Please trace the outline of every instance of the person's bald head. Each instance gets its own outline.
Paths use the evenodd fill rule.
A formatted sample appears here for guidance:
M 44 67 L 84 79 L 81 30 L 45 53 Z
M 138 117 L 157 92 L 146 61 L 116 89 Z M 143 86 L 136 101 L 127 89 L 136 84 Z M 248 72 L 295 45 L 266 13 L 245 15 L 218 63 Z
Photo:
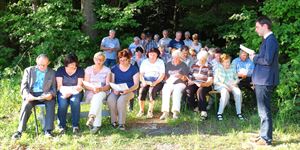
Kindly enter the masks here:
M 48 56 L 45 54 L 40 54 L 36 59 L 37 68 L 41 71 L 46 71 L 49 64 L 50 64 Z

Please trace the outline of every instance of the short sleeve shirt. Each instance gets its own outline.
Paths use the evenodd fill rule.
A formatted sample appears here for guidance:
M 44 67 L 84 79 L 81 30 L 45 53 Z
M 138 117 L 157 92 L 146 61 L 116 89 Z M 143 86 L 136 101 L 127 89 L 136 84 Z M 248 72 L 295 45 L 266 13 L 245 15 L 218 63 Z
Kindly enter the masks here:
M 93 66 L 90 66 L 86 68 L 85 71 L 85 75 L 89 77 L 90 81 L 88 82 L 95 83 L 103 83 L 103 86 L 106 82 L 106 79 L 110 72 L 111 72 L 109 68 L 105 66 L 103 66 L 103 67 L 99 72 L 95 73 L 94 72 Z
M 166 66 L 166 76 L 169 77 L 171 76 L 169 75 L 174 75 L 179 74 L 188 76 L 189 72 L 189 69 L 187 65 L 183 62 L 182 62 L 179 64 L 175 66 L 176 65 L 173 65 L 172 61 L 171 61 L 167 63 Z M 180 79 L 178 79 L 178 80 L 174 82 L 174 84 L 181 83 L 186 83 Z
M 192 80 L 198 82 L 206 82 L 208 79 L 208 77 L 213 77 L 212 66 L 208 64 L 203 65 L 196 63 L 191 67 L 191 72 Z
M 145 74 L 144 75 L 143 78 L 144 76 L 145 81 L 149 81 L 153 82 L 157 80 L 161 74 L 165 73 L 165 67 L 164 63 L 161 59 L 157 59 L 154 64 L 150 63 L 149 59 L 147 59 L 143 61 L 140 68 L 140 72 Z
M 168 47 L 174 48 L 178 49 L 183 47 L 182 46 L 184 45 L 184 42 L 180 40 L 181 41 L 177 41 L 174 39 L 172 39 L 169 44 Z
M 78 78 L 84 78 L 84 70 L 80 67 L 77 68 L 74 74 L 71 75 L 71 76 L 67 74 L 66 69 L 65 71 L 65 67 L 62 67 L 58 68 L 58 69 L 56 73 L 56 77 L 62 77 L 62 85 L 65 86 L 76 86 L 78 82 Z
M 118 39 L 116 38 L 110 39 L 112 38 L 106 37 L 104 38 L 103 38 L 101 42 L 101 46 L 108 48 L 120 48 L 120 44 Z M 107 59 L 116 59 L 117 55 L 116 57 L 116 51 L 112 51 L 112 52 L 105 51 L 105 55 Z
M 134 85 L 134 81 L 133 77 L 137 72 L 138 74 L 138 68 L 136 66 L 132 65 L 131 64 L 128 70 L 124 72 L 120 70 L 119 65 L 115 65 L 112 69 L 113 70 L 111 70 L 114 75 L 116 85 L 117 84 L 119 84 L 126 83 L 129 89 L 131 87 Z

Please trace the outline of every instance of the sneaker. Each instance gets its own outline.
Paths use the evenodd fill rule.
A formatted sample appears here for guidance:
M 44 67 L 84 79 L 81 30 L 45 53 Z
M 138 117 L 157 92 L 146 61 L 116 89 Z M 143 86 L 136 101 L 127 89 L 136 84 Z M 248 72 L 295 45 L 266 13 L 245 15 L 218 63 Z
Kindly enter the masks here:
M 153 112 L 152 111 L 148 111 L 147 116 L 147 118 L 153 118 Z
M 137 117 L 141 117 L 145 114 L 144 113 L 143 111 L 139 111 L 139 114 L 138 112 Z
M 240 120 L 244 120 L 244 118 L 242 114 L 237 114 L 238 119 Z
M 161 115 L 160 120 L 164 120 L 168 118 L 169 114 L 168 112 L 163 112 L 162 117 Z
M 73 134 L 77 135 L 78 133 L 79 135 L 79 127 L 73 127 Z
M 268 142 L 262 138 L 258 138 L 260 139 L 258 140 L 255 142 L 253 142 L 257 145 L 264 146 L 272 145 L 270 144 L 272 143 Z
M 201 115 L 200 113 L 201 118 L 206 119 L 207 119 L 208 116 L 206 111 L 201 111 Z
M 100 127 L 95 127 L 95 126 L 91 128 L 90 131 L 92 134 L 95 134 L 99 131 Z
M 58 131 L 59 129 L 59 133 L 60 135 L 65 134 L 66 130 L 65 128 L 61 127 L 59 127 Z
M 91 128 L 93 127 L 93 125 L 95 118 L 94 116 L 89 116 L 88 121 L 87 119 L 86 125 Z
M 16 132 L 12 135 L 12 139 L 15 140 L 20 139 L 22 135 L 22 133 L 18 131 Z
M 119 130 L 125 131 L 126 129 L 124 124 L 120 124 L 118 127 Z
M 173 119 L 178 119 L 179 117 L 179 112 L 175 111 L 174 113 L 173 111 Z
M 54 137 L 51 131 L 45 131 L 44 134 L 45 137 L 50 138 Z

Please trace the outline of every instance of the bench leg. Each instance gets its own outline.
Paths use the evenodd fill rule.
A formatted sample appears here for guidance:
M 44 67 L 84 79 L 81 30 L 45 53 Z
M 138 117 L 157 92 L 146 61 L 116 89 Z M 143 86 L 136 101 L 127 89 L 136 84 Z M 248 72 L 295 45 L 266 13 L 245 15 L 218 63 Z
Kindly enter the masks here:
M 33 107 L 34 111 L 34 115 L 35 123 L 35 128 L 36 136 L 38 136 L 38 126 L 36 112 L 36 107 L 35 106 Z

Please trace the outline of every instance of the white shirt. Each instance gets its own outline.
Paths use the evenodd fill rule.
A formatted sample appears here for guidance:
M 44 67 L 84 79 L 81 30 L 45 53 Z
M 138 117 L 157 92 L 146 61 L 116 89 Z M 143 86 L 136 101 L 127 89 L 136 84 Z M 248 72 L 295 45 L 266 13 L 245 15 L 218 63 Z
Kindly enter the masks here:
M 264 39 L 265 39 L 274 32 L 271 31 L 269 32 L 268 33 L 264 35 Z
M 150 63 L 149 59 L 144 60 L 141 65 L 140 68 L 140 73 L 144 73 L 144 76 L 143 76 L 146 81 L 147 81 L 151 80 L 152 82 L 158 79 L 161 74 L 164 73 L 165 73 L 165 66 L 164 62 L 160 59 L 158 58 L 154 64 Z

